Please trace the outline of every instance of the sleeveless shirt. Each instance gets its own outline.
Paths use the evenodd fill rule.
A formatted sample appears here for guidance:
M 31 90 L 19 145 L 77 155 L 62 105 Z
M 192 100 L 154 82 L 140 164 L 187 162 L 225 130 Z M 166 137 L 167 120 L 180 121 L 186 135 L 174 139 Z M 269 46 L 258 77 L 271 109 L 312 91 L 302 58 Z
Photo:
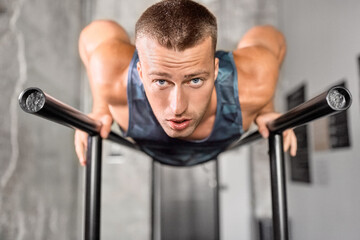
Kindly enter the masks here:
M 147 99 L 142 82 L 138 74 L 137 67 L 137 63 L 139 58 L 136 50 L 129 66 L 127 89 L 127 96 L 129 111 L 129 122 L 128 129 L 124 134 L 125 137 L 130 137 L 139 145 L 140 149 L 155 160 L 165 164 L 179 166 L 189 166 L 208 161 L 214 159 L 232 143 L 240 138 L 243 133 L 242 122 L 242 118 L 238 94 L 238 88 L 237 73 L 232 53 L 231 52 L 217 51 L 215 55 L 219 60 L 219 70 L 215 85 L 217 97 L 217 104 L 215 122 L 211 133 L 207 138 L 200 140 L 183 140 L 169 137 L 158 122 Z

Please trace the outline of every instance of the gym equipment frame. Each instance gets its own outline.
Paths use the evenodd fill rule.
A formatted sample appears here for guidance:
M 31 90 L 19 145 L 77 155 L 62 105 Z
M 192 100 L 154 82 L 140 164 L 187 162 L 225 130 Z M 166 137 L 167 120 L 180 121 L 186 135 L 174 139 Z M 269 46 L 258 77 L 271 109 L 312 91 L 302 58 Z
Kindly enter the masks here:
M 19 95 L 19 102 L 20 106 L 24 111 L 47 119 L 69 127 L 87 132 L 89 134 L 88 143 L 86 168 L 85 199 L 84 240 L 100 240 L 100 214 L 101 192 L 101 169 L 102 139 L 99 135 L 101 124 L 75 109 L 55 99 L 38 88 L 27 88 Z M 289 240 L 286 189 L 285 166 L 283 147 L 283 132 L 287 129 L 294 128 L 312 121 L 318 118 L 344 111 L 350 107 L 352 99 L 350 92 L 345 88 L 341 86 L 335 86 L 326 91 L 314 98 L 290 110 L 266 125 L 270 132 L 269 141 L 269 150 L 272 198 L 273 228 L 274 240 Z M 107 139 L 122 145 L 133 149 L 140 150 L 139 146 L 111 131 Z M 229 149 L 233 149 L 261 138 L 260 132 L 255 132 L 229 147 Z

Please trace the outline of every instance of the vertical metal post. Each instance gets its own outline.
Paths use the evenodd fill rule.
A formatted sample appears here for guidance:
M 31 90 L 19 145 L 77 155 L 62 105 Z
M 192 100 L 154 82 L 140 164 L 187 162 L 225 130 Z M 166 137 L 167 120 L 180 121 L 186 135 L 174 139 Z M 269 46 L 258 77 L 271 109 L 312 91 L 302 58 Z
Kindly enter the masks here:
M 220 228 L 220 172 L 219 168 L 220 164 L 219 165 L 219 161 L 217 158 L 213 160 L 215 163 L 215 171 L 216 183 L 216 187 L 214 192 L 215 198 L 215 227 L 214 225 L 215 231 L 214 229 L 215 233 L 214 239 L 219 240 L 220 238 L 221 229 Z
M 156 239 L 155 234 L 155 197 L 155 162 L 156 161 L 152 160 L 151 173 L 151 235 L 150 240 L 154 240 Z
M 161 228 L 161 220 L 162 222 L 161 216 L 162 212 L 161 211 L 161 204 L 162 179 L 161 181 L 162 175 L 162 166 L 153 159 L 152 162 L 152 206 L 151 227 L 151 240 L 161 240 L 162 229 Z
M 272 202 L 273 224 L 273 230 L 274 240 L 289 240 L 288 229 L 287 202 L 286 199 L 286 185 L 285 168 L 283 146 L 283 138 L 282 133 L 271 133 L 269 137 L 269 148 L 270 160 L 271 182 Z
M 86 165 L 86 175 L 85 198 L 85 227 L 84 240 L 100 240 L 100 218 L 101 196 L 101 167 L 102 145 L 102 140 L 100 136 L 89 136 L 88 139 L 87 160 Z

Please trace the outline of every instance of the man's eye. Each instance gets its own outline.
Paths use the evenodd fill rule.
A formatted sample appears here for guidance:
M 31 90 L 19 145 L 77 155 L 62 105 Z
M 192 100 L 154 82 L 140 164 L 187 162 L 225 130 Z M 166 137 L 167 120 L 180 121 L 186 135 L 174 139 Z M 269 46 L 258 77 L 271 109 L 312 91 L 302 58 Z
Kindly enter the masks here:
M 203 84 L 203 80 L 199 78 L 193 78 L 195 79 L 191 79 L 189 83 L 190 85 L 195 86 L 199 86 Z
M 165 86 L 167 84 L 166 80 L 158 80 L 157 79 L 156 84 L 160 86 Z

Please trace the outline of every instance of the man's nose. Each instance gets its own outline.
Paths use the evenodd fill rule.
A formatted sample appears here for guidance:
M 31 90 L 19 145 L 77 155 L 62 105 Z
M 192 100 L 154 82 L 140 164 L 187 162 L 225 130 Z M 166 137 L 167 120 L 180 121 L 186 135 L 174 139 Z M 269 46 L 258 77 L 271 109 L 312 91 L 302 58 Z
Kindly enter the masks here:
M 171 95 L 170 106 L 171 109 L 173 114 L 178 115 L 182 115 L 186 110 L 188 106 L 186 95 L 185 93 L 184 95 L 183 89 L 180 87 L 175 87 Z

